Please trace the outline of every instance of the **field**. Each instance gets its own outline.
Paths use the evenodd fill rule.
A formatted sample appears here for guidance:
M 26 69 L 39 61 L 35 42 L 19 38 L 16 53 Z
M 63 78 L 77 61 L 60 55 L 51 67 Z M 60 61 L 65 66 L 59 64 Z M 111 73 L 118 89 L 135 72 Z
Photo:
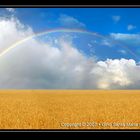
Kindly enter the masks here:
M 130 91 L 124 90 L 117 91 L 105 90 L 106 91 L 101 90 L 97 91 L 97 90 L 65 90 L 0 90 L 0 129 L 140 129 L 140 91 L 134 90 L 128 90 Z

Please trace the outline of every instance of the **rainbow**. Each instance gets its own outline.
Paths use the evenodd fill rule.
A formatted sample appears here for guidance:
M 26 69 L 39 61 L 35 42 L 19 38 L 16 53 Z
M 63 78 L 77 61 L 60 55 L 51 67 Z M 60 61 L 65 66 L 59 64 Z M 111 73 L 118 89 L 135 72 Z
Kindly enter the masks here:
M 42 35 L 54 33 L 58 32 L 65 33 L 82 33 L 96 36 L 101 37 L 100 35 L 96 33 L 90 32 L 84 30 L 76 29 L 66 29 L 61 28 L 57 29 L 54 29 L 41 32 L 37 33 L 36 33 L 25 38 L 17 42 L 10 46 L 6 49 L 0 53 L 0 57 L 6 54 L 11 50 L 15 48 L 25 42 L 35 37 L 38 37 Z
M 95 32 L 92 32 L 80 29 L 70 29 L 60 28 L 58 29 L 53 29 L 41 32 L 35 33 L 34 34 L 27 37 L 13 44 L 6 49 L 0 53 L 0 57 L 4 56 L 6 54 L 12 50 L 13 49 L 17 47 L 23 43 L 35 37 L 38 37 L 42 35 L 54 33 L 58 32 L 63 33 L 79 33 L 92 35 L 100 38 L 106 39 L 106 37 Z M 137 58 L 139 59 L 139 57 L 126 46 L 121 46 L 124 47 L 126 50 L 127 48 L 127 51 Z M 113 41 L 116 45 L 116 43 L 119 44 L 119 42 Z

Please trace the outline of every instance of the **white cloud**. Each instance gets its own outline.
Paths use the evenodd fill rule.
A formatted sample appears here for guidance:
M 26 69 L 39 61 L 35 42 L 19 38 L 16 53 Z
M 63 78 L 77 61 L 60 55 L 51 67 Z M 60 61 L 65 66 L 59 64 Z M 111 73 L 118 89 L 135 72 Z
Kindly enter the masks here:
M 57 44 L 59 44 L 59 47 L 53 47 L 53 44 L 48 42 L 47 44 L 40 41 L 35 40 L 34 38 L 22 44 L 16 48 L 12 50 L 5 55 L 0 57 L 0 88 L 16 88 L 42 89 L 118 89 L 139 88 L 140 80 L 139 71 L 140 67 L 134 60 L 120 59 L 116 59 L 114 60 L 108 59 L 105 61 L 97 61 L 93 58 L 88 58 L 78 51 L 74 46 L 73 41 L 64 37 L 57 38 Z M 17 18 L 13 18 L 11 19 L 0 19 L 0 45 L 1 51 L 9 46 L 14 43 L 30 35 L 34 34 L 33 30 L 29 27 L 27 27 L 21 23 Z
M 122 49 L 118 51 L 120 52 L 120 53 L 125 55 L 126 53 L 127 55 L 127 51 Z
M 130 23 L 127 27 L 128 30 L 132 30 L 136 28 L 137 27 L 131 24 Z
M 0 51 L 1 53 L 2 49 L 7 49 L 5 48 L 16 42 L 32 34 L 33 32 L 31 28 L 22 24 L 21 24 L 19 20 L 13 17 L 8 19 L 4 18 L 0 18 L 0 30 L 1 34 L 0 35 Z
M 131 34 L 117 33 L 112 33 L 110 34 L 112 38 L 113 37 L 115 39 L 120 40 L 133 39 L 139 39 L 140 35 L 138 34 Z
M 135 46 L 139 46 L 140 44 L 140 34 L 131 34 L 117 33 L 112 33 L 110 34 L 111 38 L 117 40 L 122 42 L 120 43 L 124 43 L 130 46 L 130 45 L 134 47 Z
M 14 13 L 15 11 L 15 9 L 13 8 L 6 8 L 7 11 L 11 13 Z
M 85 24 L 79 21 L 75 18 L 74 17 L 63 14 L 61 15 L 60 16 L 58 20 L 62 26 L 73 28 L 85 28 Z
M 116 23 L 120 21 L 121 17 L 122 16 L 115 15 L 117 16 L 112 16 L 112 19 L 115 21 L 113 22 L 117 22 Z
M 101 43 L 101 45 L 104 45 L 110 47 L 112 46 L 112 42 L 110 40 L 104 39 L 103 39 Z
M 97 80 L 97 84 L 98 88 L 100 88 L 111 89 L 109 88 L 116 89 L 139 88 L 138 85 L 140 81 L 140 76 L 136 77 L 140 68 L 140 66 L 137 66 L 136 62 L 134 60 L 130 59 L 131 60 L 123 59 L 117 59 L 111 60 L 113 59 L 108 59 L 105 61 L 101 61 L 97 62 L 97 66 L 93 69 L 93 73 L 99 76 L 101 78 L 95 79 Z M 134 71 L 136 75 L 132 74 Z

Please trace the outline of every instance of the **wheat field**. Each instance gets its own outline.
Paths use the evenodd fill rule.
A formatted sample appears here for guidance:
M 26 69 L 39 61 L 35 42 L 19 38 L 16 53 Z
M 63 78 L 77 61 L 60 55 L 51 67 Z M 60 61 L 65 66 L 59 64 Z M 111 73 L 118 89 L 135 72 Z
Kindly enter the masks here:
M 0 129 L 140 129 L 140 91 L 134 90 L 128 90 L 130 91 L 124 90 L 115 91 L 109 90 L 76 90 L 0 90 Z

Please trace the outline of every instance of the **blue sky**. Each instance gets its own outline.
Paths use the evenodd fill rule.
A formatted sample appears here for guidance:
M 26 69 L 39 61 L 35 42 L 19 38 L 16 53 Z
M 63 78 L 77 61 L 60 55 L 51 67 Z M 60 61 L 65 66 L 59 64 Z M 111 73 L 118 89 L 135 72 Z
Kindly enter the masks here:
M 17 8 L 17 17 L 19 17 L 19 19 L 27 24 L 28 24 L 34 28 L 34 30 L 39 30 L 48 28 L 52 28 L 59 27 L 60 25 L 57 20 L 58 20 L 61 15 L 66 15 L 72 17 L 76 19 L 80 22 L 84 24 L 85 24 L 87 30 L 97 32 L 101 34 L 109 34 L 110 32 L 133 33 L 139 33 L 140 18 L 139 14 L 140 12 L 140 8 Z M 128 30 L 128 25 L 132 25 L 138 27 L 132 30 Z M 121 18 L 117 20 L 117 17 Z M 116 16 L 116 22 L 115 19 L 115 15 Z
M 14 13 L 19 20 L 23 23 L 27 25 L 31 26 L 34 31 L 37 32 L 43 31 L 49 29 L 53 29 L 62 27 L 67 28 L 77 28 L 84 29 L 91 32 L 96 32 L 100 34 L 105 36 L 109 36 L 113 33 L 116 34 L 120 33 L 121 34 L 129 34 L 130 36 L 133 34 L 139 34 L 140 17 L 138 13 L 140 13 L 140 8 L 16 8 Z M 133 46 L 139 46 L 140 44 L 139 38 L 127 40 L 129 39 L 127 39 L 121 40 L 121 43 L 126 43 L 121 46 L 126 45 L 138 55 L 140 51 L 139 48 L 133 48 Z M 110 56 L 108 52 L 107 58 L 108 57 L 115 58 L 116 54 L 110 51 Z M 125 50 L 120 50 L 126 58 L 131 58 L 131 57 L 125 54 Z M 98 52 L 103 56 L 105 56 L 101 49 L 96 52 L 98 53 Z M 123 57 L 118 52 L 118 58 L 119 58 Z M 83 45 L 83 47 L 85 52 L 87 51 Z M 121 39 L 117 39 L 117 41 L 120 40 Z
M 103 45 L 100 40 L 100 42 L 102 44 L 98 44 L 99 48 L 98 50 L 96 46 L 96 52 L 95 52 L 98 57 L 102 59 L 113 58 L 132 58 L 136 60 L 137 61 L 139 61 L 139 58 L 134 56 L 133 54 L 140 55 L 140 48 L 137 46 L 140 46 L 140 35 L 139 37 L 140 31 L 139 33 L 140 27 L 140 18 L 139 14 L 140 12 L 140 8 L 16 8 L 14 12 L 14 14 L 20 21 L 26 25 L 29 25 L 34 31 L 35 32 L 40 32 L 48 29 L 65 28 L 73 29 L 77 28 L 86 30 L 92 32 L 96 32 L 101 35 L 107 37 L 109 41 L 108 43 L 110 43 L 112 39 L 122 44 L 117 46 L 113 44 L 114 47 L 105 49 L 104 50 Z M 93 41 L 91 37 L 81 37 L 80 40 L 80 44 L 78 38 L 77 41 L 80 45 L 79 45 L 85 53 L 89 51 L 88 50 L 86 46 L 86 44 L 94 45 L 91 42 Z M 127 51 L 126 53 L 126 49 L 129 49 L 129 52 Z M 11 14 L 8 11 L 7 12 L 7 14 Z M 128 47 L 123 47 L 121 46 L 126 46 Z M 132 52 L 131 54 L 130 52 L 131 50 Z M 75 43 L 76 45 L 76 40 Z

